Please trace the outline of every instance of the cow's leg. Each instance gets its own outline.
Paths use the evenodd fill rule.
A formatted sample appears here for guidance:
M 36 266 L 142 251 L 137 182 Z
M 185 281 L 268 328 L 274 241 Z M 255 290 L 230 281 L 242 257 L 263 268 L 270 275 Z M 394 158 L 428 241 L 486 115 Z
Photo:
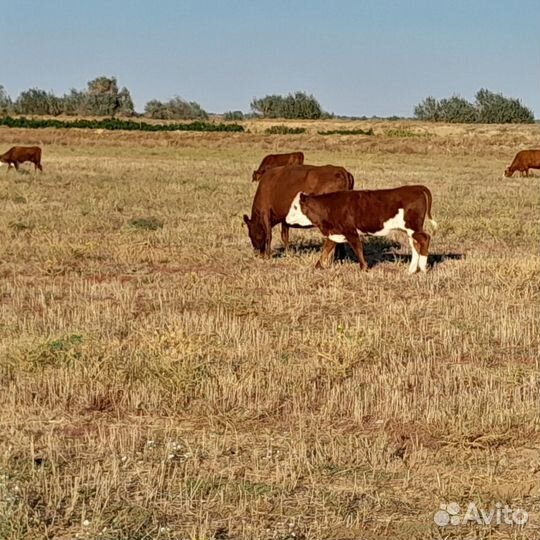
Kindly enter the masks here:
M 264 251 L 264 256 L 270 259 L 271 253 L 272 230 L 272 226 L 269 214 L 262 217 L 263 222 L 263 226 L 265 231 L 266 237 Z
M 316 268 L 320 269 L 324 268 L 329 265 L 329 264 L 333 258 L 335 251 L 336 247 L 336 243 L 328 239 L 326 239 L 322 249 L 321 256 L 319 260 L 316 264 Z
M 412 274 L 416 273 L 418 269 L 419 255 L 419 250 L 418 252 L 419 247 L 417 243 L 410 235 L 409 237 L 409 241 L 411 248 L 411 260 L 408 271 L 411 275 Z
M 16 170 L 18 171 L 19 167 L 19 162 L 15 161 L 14 160 L 13 164 Z
M 359 264 L 362 270 L 367 270 L 368 266 L 365 260 L 363 250 L 363 244 L 362 240 L 357 232 L 352 233 L 344 235 L 351 246 L 358 259 Z
M 413 232 L 412 237 L 415 249 L 418 251 L 418 267 L 422 273 L 427 271 L 427 263 L 429 246 L 431 237 L 428 233 L 422 232 Z
M 281 236 L 282 244 L 283 242 L 285 248 L 288 249 L 289 245 L 289 228 L 286 223 L 282 223 L 281 228 Z

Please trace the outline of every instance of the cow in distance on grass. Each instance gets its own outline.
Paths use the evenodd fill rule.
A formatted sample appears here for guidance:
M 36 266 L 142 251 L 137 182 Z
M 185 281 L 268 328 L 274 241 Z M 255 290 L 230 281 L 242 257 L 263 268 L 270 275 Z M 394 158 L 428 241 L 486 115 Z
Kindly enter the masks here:
M 25 146 L 14 146 L 0 156 L 0 162 L 9 164 L 8 165 L 7 173 L 13 166 L 17 171 L 20 164 L 28 161 L 34 163 L 34 170 L 43 170 L 41 163 L 41 156 L 42 152 L 40 147 L 34 146 L 27 147 Z
M 262 161 L 257 170 L 253 172 L 252 181 L 258 181 L 267 170 L 275 167 L 291 165 L 302 165 L 304 162 L 304 154 L 301 152 L 291 152 L 293 153 L 273 154 L 267 155 Z

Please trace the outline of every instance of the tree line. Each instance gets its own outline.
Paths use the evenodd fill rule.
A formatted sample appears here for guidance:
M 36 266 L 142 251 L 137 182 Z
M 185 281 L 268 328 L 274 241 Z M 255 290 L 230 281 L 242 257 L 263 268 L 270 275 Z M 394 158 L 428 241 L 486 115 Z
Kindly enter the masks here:
M 208 120 L 209 114 L 198 103 L 176 96 L 164 102 L 155 99 L 147 102 L 142 115 L 136 113 L 131 94 L 126 87 L 119 88 L 116 77 L 100 76 L 88 82 L 85 90 L 72 89 L 66 94 L 59 96 L 41 89 L 33 88 L 22 92 L 14 101 L 0 84 L 0 115 L 43 115 L 94 116 L 114 118 L 126 118 L 140 116 L 153 119 L 172 120 Z M 509 98 L 482 88 L 476 94 L 474 104 L 458 96 L 438 100 L 433 97 L 428 97 L 414 107 L 414 117 L 418 120 L 467 123 L 534 123 L 534 114 L 517 99 Z M 324 111 L 319 102 L 313 95 L 299 91 L 285 95 L 272 94 L 261 98 L 255 98 L 250 102 L 251 113 L 246 115 L 240 110 L 224 112 L 223 119 L 231 121 L 239 121 L 251 117 L 295 119 L 312 119 L 335 118 L 333 114 Z
M 1 84 L 0 87 L 0 114 L 33 115 L 41 115 L 56 116 L 60 115 L 75 116 L 95 116 L 115 118 L 127 118 L 137 116 L 131 94 L 126 87 L 119 88 L 116 77 L 100 76 L 88 82 L 85 90 L 72 89 L 66 94 L 59 96 L 41 89 L 34 88 L 21 92 L 17 99 L 12 100 Z M 179 97 L 174 97 L 167 101 L 151 100 L 146 104 L 143 116 L 148 118 L 173 120 L 180 119 L 203 120 L 208 119 L 208 113 L 198 104 L 194 102 L 189 102 Z

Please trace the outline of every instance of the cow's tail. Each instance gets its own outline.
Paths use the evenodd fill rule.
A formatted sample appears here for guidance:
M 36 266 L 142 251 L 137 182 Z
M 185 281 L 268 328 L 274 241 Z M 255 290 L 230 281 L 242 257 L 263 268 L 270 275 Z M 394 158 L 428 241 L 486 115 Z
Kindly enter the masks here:
M 428 188 L 424 186 L 424 190 L 423 190 L 426 201 L 426 214 L 429 225 L 430 223 L 433 235 L 437 231 L 438 227 L 438 223 L 433 219 L 431 214 L 432 204 L 432 196 L 431 192 Z

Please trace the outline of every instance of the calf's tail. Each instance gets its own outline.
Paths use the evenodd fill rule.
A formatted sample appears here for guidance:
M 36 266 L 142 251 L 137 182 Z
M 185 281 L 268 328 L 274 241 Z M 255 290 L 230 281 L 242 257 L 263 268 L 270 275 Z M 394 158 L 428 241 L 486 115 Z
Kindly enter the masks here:
M 424 187 L 424 195 L 426 199 L 426 213 L 427 219 L 432 229 L 432 233 L 436 232 L 438 228 L 438 223 L 433 219 L 431 214 L 432 202 L 432 195 L 430 190 L 426 187 Z

